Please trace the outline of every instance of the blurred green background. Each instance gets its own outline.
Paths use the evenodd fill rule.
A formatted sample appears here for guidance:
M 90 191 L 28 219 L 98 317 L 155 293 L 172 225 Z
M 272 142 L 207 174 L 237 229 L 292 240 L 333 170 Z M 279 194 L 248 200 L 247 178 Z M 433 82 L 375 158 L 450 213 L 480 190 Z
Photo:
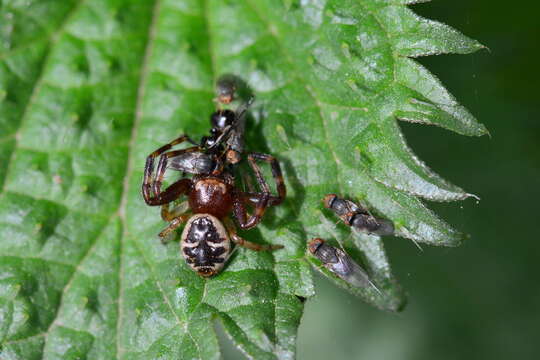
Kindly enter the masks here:
M 401 123 L 410 145 L 423 160 L 444 177 L 481 197 L 479 205 L 473 200 L 448 204 L 429 204 L 436 211 L 457 228 L 469 234 L 470 238 L 459 248 L 425 248 L 421 253 L 409 240 L 390 238 L 385 242 L 396 275 L 408 292 L 409 303 L 403 314 L 387 314 L 373 309 L 318 276 L 318 295 L 307 303 L 299 338 L 299 359 L 519 359 L 540 359 L 540 292 L 539 275 L 540 240 L 538 235 L 540 188 L 540 115 L 538 60 L 540 42 L 539 2 L 520 2 L 518 6 L 508 2 L 484 0 L 440 1 L 412 6 L 418 14 L 447 23 L 487 46 L 491 49 L 467 56 L 452 55 L 436 56 L 420 59 L 447 87 L 491 132 L 491 138 L 467 138 L 437 128 Z

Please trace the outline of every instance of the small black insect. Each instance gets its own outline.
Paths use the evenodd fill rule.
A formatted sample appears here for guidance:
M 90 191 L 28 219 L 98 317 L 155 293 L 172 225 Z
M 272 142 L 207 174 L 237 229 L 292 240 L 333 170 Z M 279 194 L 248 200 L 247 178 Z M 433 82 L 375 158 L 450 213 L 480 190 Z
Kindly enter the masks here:
M 372 216 L 366 209 L 359 206 L 352 201 L 340 198 L 334 194 L 328 194 L 323 200 L 325 207 L 331 210 L 342 219 L 345 224 L 365 233 L 380 235 L 392 235 L 394 232 L 394 226 L 392 221 Z
M 219 141 L 222 142 L 225 148 L 225 157 L 228 164 L 236 165 L 241 161 L 245 146 L 244 139 L 246 116 L 247 111 L 253 103 L 254 99 L 253 94 L 246 95 L 247 101 L 243 101 L 234 111 L 227 109 L 224 110 L 220 108 L 223 104 L 227 105 L 236 99 L 236 91 L 238 87 L 245 89 L 246 85 L 238 78 L 233 75 L 223 75 L 218 80 L 216 84 L 216 100 L 218 103 L 218 110 L 211 117 L 212 128 L 211 133 L 215 132 L 220 135 Z
M 167 169 L 171 169 L 190 174 L 208 174 L 214 171 L 219 171 L 219 168 L 238 164 L 242 159 L 245 147 L 244 141 L 245 121 L 245 116 L 254 99 L 252 96 L 249 100 L 241 104 L 235 111 L 228 109 L 220 109 L 214 112 L 210 117 L 212 127 L 209 135 L 203 136 L 198 144 L 193 141 L 187 135 L 183 135 L 163 147 L 159 149 L 161 155 L 158 162 L 157 171 L 157 176 L 163 178 Z M 180 144 L 186 141 L 196 146 L 194 146 L 184 149 L 169 151 L 175 146 Z M 275 198 L 270 201 L 275 203 Z
M 366 271 L 359 266 L 351 257 L 342 250 L 333 246 L 327 244 L 325 240 L 318 238 L 314 238 L 308 244 L 308 248 L 309 252 L 319 259 L 328 270 L 353 286 L 360 287 L 372 286 L 376 291 L 380 293 L 379 289 L 372 283 Z
M 193 174 L 208 174 L 214 171 L 217 171 L 219 167 L 226 166 L 225 160 L 228 152 L 228 143 L 232 142 L 231 137 L 238 137 L 234 131 L 235 123 L 243 121 L 243 117 L 231 110 L 218 110 L 211 115 L 212 127 L 209 136 L 204 136 L 198 144 L 192 141 L 187 135 L 183 135 L 170 143 L 167 149 L 161 155 L 158 163 L 157 174 L 164 173 L 168 169 L 173 169 L 184 173 Z M 169 151 L 174 146 L 180 144 L 186 141 L 196 145 L 185 149 Z

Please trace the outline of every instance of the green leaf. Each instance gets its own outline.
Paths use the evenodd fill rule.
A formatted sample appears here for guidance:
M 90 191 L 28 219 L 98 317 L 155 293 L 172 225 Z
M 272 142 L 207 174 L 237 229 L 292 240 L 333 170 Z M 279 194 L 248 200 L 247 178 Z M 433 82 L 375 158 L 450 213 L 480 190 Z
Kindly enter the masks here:
M 383 310 L 396 311 L 404 307 L 404 295 L 393 276 L 380 237 L 357 234 L 350 238 L 350 229 L 333 225 L 337 218 L 322 209 L 321 197 L 332 192 L 360 201 L 373 212 L 394 221 L 397 235 L 422 243 L 455 247 L 463 237 L 422 204 L 420 198 L 439 201 L 460 200 L 472 195 L 438 177 L 414 155 L 403 138 L 396 119 L 436 125 L 466 135 L 482 135 L 488 131 L 446 91 L 437 79 L 409 57 L 445 53 L 469 53 L 482 46 L 443 24 L 420 18 L 405 6 L 415 1 L 393 0 L 283 0 L 157 0 L 153 2 L 122 0 L 32 0 L 23 2 L 5 0 L 0 6 L 0 353 L 1 359 L 155 359 L 214 359 L 221 357 L 213 323 L 219 321 L 234 343 L 251 359 L 294 359 L 296 334 L 303 308 L 303 299 L 314 295 L 310 264 L 320 269 L 321 263 L 306 253 L 306 241 L 317 236 L 341 243 L 356 260 L 363 263 L 380 289 L 356 288 L 322 269 L 331 280 Z M 215 78 L 229 72 L 247 81 L 257 98 L 247 128 L 248 149 L 272 153 L 281 161 L 289 193 L 285 204 L 269 211 L 260 227 L 243 234 L 249 241 L 282 244 L 286 248 L 270 253 L 238 249 L 221 275 L 209 280 L 201 279 L 184 264 L 176 241 L 163 247 L 155 235 L 165 226 L 156 208 L 146 207 L 139 192 L 145 156 L 185 131 L 196 138 L 208 132 Z

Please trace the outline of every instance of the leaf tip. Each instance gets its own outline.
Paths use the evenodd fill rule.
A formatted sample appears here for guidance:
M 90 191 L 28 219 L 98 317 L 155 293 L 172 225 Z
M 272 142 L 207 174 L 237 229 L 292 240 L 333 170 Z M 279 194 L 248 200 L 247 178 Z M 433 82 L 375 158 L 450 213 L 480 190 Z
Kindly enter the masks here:
M 474 194 L 469 193 L 465 193 L 465 198 L 463 199 L 473 198 L 478 204 L 481 199 L 480 197 Z
M 460 232 L 456 232 L 454 236 L 441 244 L 442 246 L 451 247 L 458 247 L 462 245 L 464 241 L 471 237 L 468 234 Z
M 477 51 L 486 49 L 489 53 L 490 51 L 490 49 L 489 48 L 478 41 L 467 37 L 470 43 L 466 50 L 465 54 L 469 53 L 473 53 Z
M 475 131 L 470 134 L 473 136 L 478 136 L 478 137 L 486 135 L 490 138 L 491 138 L 491 135 L 489 131 L 485 125 L 479 122 L 474 125 L 476 125 L 474 130 Z

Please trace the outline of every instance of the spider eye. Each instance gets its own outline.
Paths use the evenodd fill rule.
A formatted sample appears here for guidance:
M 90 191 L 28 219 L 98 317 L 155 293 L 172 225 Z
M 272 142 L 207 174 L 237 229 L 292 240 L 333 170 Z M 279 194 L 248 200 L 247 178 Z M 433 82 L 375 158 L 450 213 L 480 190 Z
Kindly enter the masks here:
M 234 112 L 230 110 L 226 109 L 227 110 L 220 110 L 213 113 L 211 117 L 211 122 L 213 127 L 221 129 L 233 124 L 234 121 L 236 116 Z

